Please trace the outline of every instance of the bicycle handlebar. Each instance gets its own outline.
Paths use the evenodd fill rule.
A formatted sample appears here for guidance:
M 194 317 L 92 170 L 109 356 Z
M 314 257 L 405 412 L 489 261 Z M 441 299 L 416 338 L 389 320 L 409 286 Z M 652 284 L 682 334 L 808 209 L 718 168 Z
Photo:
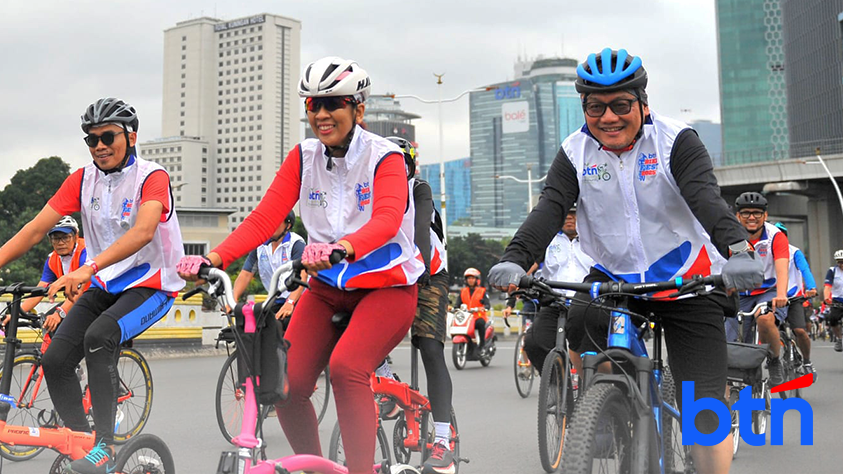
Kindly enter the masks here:
M 572 290 L 577 292 L 588 293 L 593 297 L 614 294 L 633 294 L 640 295 L 653 292 L 677 289 L 679 294 L 687 294 L 707 285 L 717 286 L 722 285 L 722 275 L 712 275 L 705 277 L 694 277 L 689 279 L 679 278 L 667 281 L 655 282 L 634 283 L 616 282 L 612 281 L 606 282 L 581 283 L 554 281 L 549 281 L 526 274 L 519 282 L 519 288 L 534 288 L 546 293 L 554 293 L 552 289 Z
M 771 307 L 771 301 L 757 303 L 750 311 L 738 311 L 736 314 L 737 317 L 752 317 L 760 311 L 764 313 L 772 312 L 774 310 Z M 795 301 L 806 298 L 803 295 L 788 297 L 786 306 L 788 306 Z
M 21 282 L 6 286 L 0 286 L 0 295 L 6 294 L 10 294 L 21 297 L 29 294 L 29 297 L 38 296 L 47 296 L 48 287 L 34 286 L 24 286 Z

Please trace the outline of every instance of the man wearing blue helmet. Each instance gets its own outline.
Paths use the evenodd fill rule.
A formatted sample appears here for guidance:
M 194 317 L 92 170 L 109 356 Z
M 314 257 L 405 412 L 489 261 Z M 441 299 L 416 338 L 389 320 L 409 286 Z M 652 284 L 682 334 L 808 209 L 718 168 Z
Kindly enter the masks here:
M 762 283 L 763 268 L 748 243 L 747 234 L 721 197 L 709 155 L 697 134 L 688 125 L 650 111 L 646 92 L 647 76 L 640 59 L 620 50 L 606 49 L 590 56 L 577 70 L 576 90 L 580 93 L 586 124 L 565 139 L 549 171 L 541 198 L 508 246 L 500 262 L 491 269 L 489 277 L 491 284 L 505 291 L 514 291 L 521 277 L 546 248 L 555 234 L 562 228 L 568 209 L 577 203 L 577 228 L 583 251 L 597 262 L 583 281 L 590 283 L 620 279 L 630 282 L 649 282 L 696 275 L 722 274 L 727 291 L 752 289 Z M 694 381 L 696 398 L 707 397 L 722 400 L 726 385 L 726 342 L 722 316 L 735 306 L 722 290 L 703 296 L 663 298 L 658 301 L 633 300 L 630 309 L 639 314 L 655 313 L 661 318 L 680 405 L 682 381 Z M 578 354 L 605 349 L 610 314 L 592 305 L 576 304 L 570 307 L 566 327 L 568 346 Z M 701 474 L 728 473 L 732 456 L 731 434 L 719 446 L 691 446 L 695 466 Z M 714 412 L 703 411 L 695 418 L 699 432 L 710 433 L 720 424 Z M 577 293 L 575 300 L 591 302 L 590 296 Z M 575 365 L 582 365 L 578 358 L 572 358 Z

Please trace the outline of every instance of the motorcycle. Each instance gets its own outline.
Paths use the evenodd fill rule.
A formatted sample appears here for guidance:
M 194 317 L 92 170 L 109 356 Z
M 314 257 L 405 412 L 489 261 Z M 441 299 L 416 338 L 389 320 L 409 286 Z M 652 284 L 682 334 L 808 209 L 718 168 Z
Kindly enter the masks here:
M 455 368 L 461 371 L 465 366 L 467 361 L 480 361 L 481 365 L 485 367 L 489 366 L 496 351 L 496 337 L 494 330 L 493 318 L 491 316 L 486 325 L 484 351 L 482 355 L 479 346 L 479 339 L 476 333 L 475 326 L 476 319 L 472 313 L 482 311 L 482 309 L 470 309 L 464 304 L 453 312 L 449 328 L 449 333 L 452 339 L 452 357 Z

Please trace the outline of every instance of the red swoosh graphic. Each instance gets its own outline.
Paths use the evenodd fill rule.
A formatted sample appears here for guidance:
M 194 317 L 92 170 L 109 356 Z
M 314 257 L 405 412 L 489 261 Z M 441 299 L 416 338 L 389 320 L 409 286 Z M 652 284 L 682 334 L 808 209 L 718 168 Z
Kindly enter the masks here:
M 807 374 L 795 379 L 776 386 L 771 389 L 771 393 L 777 393 L 782 391 L 786 391 L 804 388 L 809 387 L 813 382 L 813 374 Z

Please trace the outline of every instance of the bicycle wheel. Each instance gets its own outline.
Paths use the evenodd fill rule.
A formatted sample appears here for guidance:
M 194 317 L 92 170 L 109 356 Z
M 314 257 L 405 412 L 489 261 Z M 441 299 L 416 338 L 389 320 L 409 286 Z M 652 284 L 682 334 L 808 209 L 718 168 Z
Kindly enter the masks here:
M 804 364 L 804 359 L 795 342 L 796 341 L 791 340 L 792 365 L 794 372 L 794 378 L 798 378 L 806 374 L 803 364 Z M 792 395 L 798 398 L 803 398 L 803 388 L 798 388 L 792 391 Z
M 52 464 L 47 474 L 64 474 L 72 461 L 68 455 L 59 454 Z
M 740 419 L 738 411 L 732 408 L 739 398 L 739 388 L 732 386 L 730 389 L 730 397 L 729 402 L 732 426 L 733 446 L 733 459 L 737 457 L 740 445 Z
M 174 474 L 175 470 L 173 457 L 167 445 L 159 437 L 149 434 L 143 434 L 134 437 L 117 453 L 116 462 L 116 472 L 131 474 Z
M 669 474 L 682 474 L 688 472 L 694 472 L 689 447 L 682 445 L 681 420 L 669 414 L 666 410 L 662 409 L 663 442 L 664 450 L 663 456 L 664 473 Z M 662 381 L 661 391 L 663 401 L 673 407 L 677 407 L 675 382 L 669 369 L 665 369 Z M 734 418 L 738 414 L 732 411 Z M 654 462 L 658 462 L 657 458 Z
M 752 389 L 753 398 L 765 399 L 765 410 L 752 411 L 752 417 L 753 421 L 752 425 L 753 433 L 758 434 L 766 434 L 766 430 L 771 409 L 771 394 L 769 389 L 767 380 L 763 380 L 763 381 L 753 386 Z
M 245 387 L 240 383 L 237 368 L 237 349 L 231 353 L 222 366 L 218 379 L 216 388 L 215 407 L 217 422 L 220 430 L 225 439 L 230 443 L 234 436 L 238 435 L 240 431 L 243 417 L 245 402 Z
M 531 364 L 524 350 L 524 346 L 525 334 L 521 334 L 518 339 L 515 347 L 514 366 L 515 380 L 517 391 L 522 398 L 527 398 L 531 391 L 534 380 L 535 370 Z
M 18 399 L 18 405 L 8 412 L 7 425 L 38 427 L 58 422 L 47 388 L 46 383 L 40 370 L 40 360 L 35 353 L 24 353 L 15 357 L 12 368 L 10 394 Z M 34 458 L 46 448 L 29 446 L 0 444 L 0 456 L 11 461 L 23 461 Z M 0 368 L 0 377 L 2 377 L 2 368 Z
M 130 348 L 122 348 L 117 361 L 117 368 L 119 377 L 118 400 L 118 420 L 122 414 L 122 419 L 115 429 L 114 438 L 115 444 L 123 444 L 141 432 L 149 419 L 153 400 L 153 381 L 150 368 L 145 358 L 137 350 Z
M 558 471 L 561 462 L 569 416 L 573 405 L 573 395 L 570 380 L 570 364 L 566 354 L 553 349 L 545 360 L 540 381 L 538 409 L 538 439 L 540 459 L 543 469 L 549 473 Z
M 320 374 L 313 394 L 311 397 L 311 402 L 313 403 L 314 409 L 317 415 L 318 423 L 321 423 L 327 411 L 329 403 L 331 390 L 330 376 L 328 367 L 326 367 L 324 371 Z
M 328 458 L 333 461 L 339 464 L 345 465 L 346 461 L 346 457 L 339 424 L 337 420 L 334 426 L 330 440 Z M 377 463 L 386 462 L 391 465 L 392 459 L 386 434 L 380 422 L 377 424 L 375 458 L 372 463 Z
M 631 462 L 633 424 L 631 418 L 632 408 L 623 392 L 613 384 L 603 383 L 592 386 L 577 402 L 566 433 L 567 438 L 563 447 L 562 457 L 565 461 L 565 470 L 566 474 L 625 473 L 630 472 Z

